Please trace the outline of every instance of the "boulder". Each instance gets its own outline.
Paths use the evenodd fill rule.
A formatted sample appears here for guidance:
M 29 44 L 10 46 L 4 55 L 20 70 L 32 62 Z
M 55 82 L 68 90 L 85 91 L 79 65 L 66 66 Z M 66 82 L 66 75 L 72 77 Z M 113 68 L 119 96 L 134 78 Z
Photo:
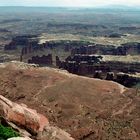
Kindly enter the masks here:
M 26 129 L 27 130 L 32 134 L 38 134 L 38 132 L 43 131 L 45 127 L 49 124 L 48 119 L 44 116 L 36 112 L 36 110 L 30 109 L 26 106 L 22 104 L 19 105 L 19 104 L 11 102 L 11 101 L 0 95 L 0 116 L 4 118 L 7 122 L 11 122 Z
M 39 133 L 38 138 L 37 140 L 74 140 L 71 136 L 71 135 L 61 129 L 57 127 L 50 126 L 48 125 L 44 130 L 44 131 Z

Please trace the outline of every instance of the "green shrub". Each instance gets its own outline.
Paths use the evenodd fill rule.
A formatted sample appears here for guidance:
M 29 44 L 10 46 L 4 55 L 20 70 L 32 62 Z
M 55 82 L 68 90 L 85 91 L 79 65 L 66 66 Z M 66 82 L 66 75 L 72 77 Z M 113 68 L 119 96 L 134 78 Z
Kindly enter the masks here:
M 15 131 L 10 127 L 6 127 L 1 124 L 0 125 L 0 140 L 7 140 L 9 138 L 16 137 L 20 136 L 18 135 L 20 134 Z

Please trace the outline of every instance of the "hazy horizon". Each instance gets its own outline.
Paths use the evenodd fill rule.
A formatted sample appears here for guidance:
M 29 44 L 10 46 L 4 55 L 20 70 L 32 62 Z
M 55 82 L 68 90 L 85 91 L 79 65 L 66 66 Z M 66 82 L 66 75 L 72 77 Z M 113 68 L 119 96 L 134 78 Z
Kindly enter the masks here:
M 31 1 L 27 0 L 22 1 L 16 0 L 1 0 L 0 5 L 1 6 L 17 6 L 34 7 L 100 7 L 113 5 L 114 6 L 119 6 L 119 5 L 121 6 L 136 7 L 140 6 L 140 1 L 138 0 L 107 0 L 109 1 L 103 0 L 75 0 L 74 2 L 71 0 L 39 0 L 41 1 L 35 0 L 29 0 Z

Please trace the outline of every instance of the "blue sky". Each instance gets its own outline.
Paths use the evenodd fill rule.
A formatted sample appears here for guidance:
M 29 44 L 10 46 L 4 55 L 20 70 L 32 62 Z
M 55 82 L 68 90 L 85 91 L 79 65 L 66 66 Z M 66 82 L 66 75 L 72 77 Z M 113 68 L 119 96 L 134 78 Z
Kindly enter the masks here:
M 77 7 L 93 7 L 97 6 L 112 5 L 117 5 L 134 6 L 140 6 L 140 0 L 0 0 L 0 5 L 3 6 L 65 6 L 70 7 L 68 6 Z

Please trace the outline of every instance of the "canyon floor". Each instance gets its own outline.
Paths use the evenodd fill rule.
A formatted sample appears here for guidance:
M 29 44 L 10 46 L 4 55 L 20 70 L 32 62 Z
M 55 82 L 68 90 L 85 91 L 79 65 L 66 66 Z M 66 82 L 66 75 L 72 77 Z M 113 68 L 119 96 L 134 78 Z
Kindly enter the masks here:
M 17 103 L 22 103 L 26 104 L 31 108 L 36 109 L 40 113 L 44 114 L 49 120 L 53 125 L 57 126 L 71 134 L 74 139 L 79 140 L 140 140 L 140 92 L 136 89 L 128 89 L 121 85 L 111 81 L 100 80 L 96 79 L 79 76 L 71 74 L 65 71 L 52 68 L 46 67 L 41 68 L 34 65 L 31 65 L 19 62 L 9 62 L 7 63 L 0 64 L 0 94 L 9 99 Z

